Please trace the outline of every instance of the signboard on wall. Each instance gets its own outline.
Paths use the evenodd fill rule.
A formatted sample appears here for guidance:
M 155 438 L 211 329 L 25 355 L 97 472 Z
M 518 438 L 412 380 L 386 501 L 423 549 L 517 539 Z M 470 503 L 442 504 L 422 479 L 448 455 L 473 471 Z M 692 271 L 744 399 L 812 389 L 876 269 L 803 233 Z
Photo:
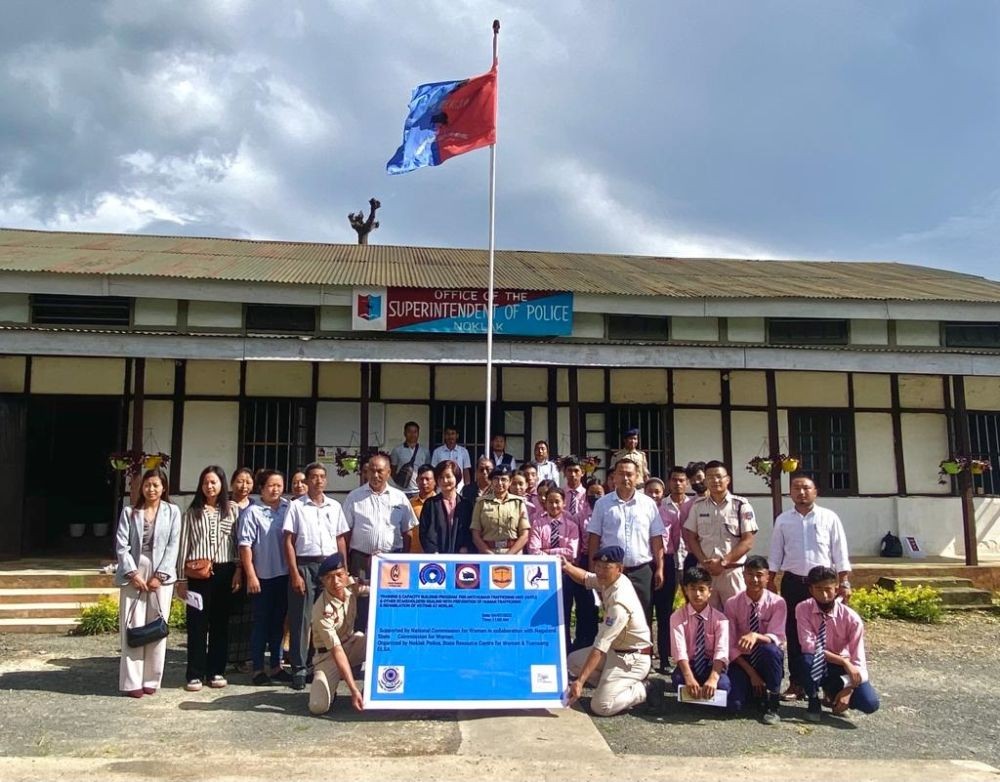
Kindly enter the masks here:
M 352 300 L 352 330 L 360 331 L 485 334 L 487 329 L 486 289 L 434 289 L 395 287 L 354 288 Z M 543 336 L 569 336 L 572 331 L 573 296 L 571 292 L 503 290 L 494 290 L 494 333 L 498 335 Z
M 560 708 L 566 684 L 565 645 L 561 568 L 557 557 L 538 555 L 477 555 L 383 554 L 373 561 L 364 691 L 365 709 L 408 709 L 417 708 L 470 709 Z

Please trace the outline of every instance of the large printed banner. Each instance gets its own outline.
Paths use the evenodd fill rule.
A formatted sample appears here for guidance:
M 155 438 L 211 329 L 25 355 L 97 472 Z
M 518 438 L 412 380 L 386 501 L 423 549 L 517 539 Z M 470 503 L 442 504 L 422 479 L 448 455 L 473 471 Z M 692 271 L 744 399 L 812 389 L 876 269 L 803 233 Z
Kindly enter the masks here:
M 352 330 L 364 331 L 454 333 L 485 334 L 487 329 L 487 291 L 483 289 L 433 289 L 394 287 L 354 288 L 352 302 Z M 572 331 L 573 294 L 569 292 L 494 290 L 494 333 L 500 335 L 569 336 Z
M 551 556 L 383 554 L 373 561 L 364 691 L 365 709 L 474 709 L 561 708 L 566 681 L 562 579 L 559 559 Z

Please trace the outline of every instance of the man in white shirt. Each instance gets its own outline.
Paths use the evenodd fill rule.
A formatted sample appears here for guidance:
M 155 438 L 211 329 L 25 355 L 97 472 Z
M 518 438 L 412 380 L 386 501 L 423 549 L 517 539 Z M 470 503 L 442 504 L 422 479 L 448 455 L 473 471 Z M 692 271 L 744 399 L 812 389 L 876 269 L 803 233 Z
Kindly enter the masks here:
M 598 550 L 608 546 L 620 546 L 624 552 L 623 568 L 625 574 L 633 584 L 641 602 L 648 622 L 651 618 L 652 592 L 664 583 L 663 544 L 663 525 L 658 508 L 652 499 L 637 491 L 638 465 L 626 457 L 615 466 L 616 490 L 600 498 L 595 504 L 587 526 L 589 555 L 594 562 Z
M 453 426 L 449 426 L 444 429 L 443 438 L 444 443 L 436 448 L 431 456 L 430 464 L 435 467 L 441 462 L 447 460 L 454 461 L 461 470 L 462 484 L 470 483 L 472 479 L 472 464 L 468 449 L 458 444 L 458 430 Z M 461 491 L 461 484 L 458 491 Z
M 418 523 L 411 504 L 403 492 L 388 483 L 391 466 L 388 456 L 376 453 L 368 462 L 368 482 L 349 493 L 344 502 L 344 512 L 349 529 L 348 542 L 348 567 L 351 575 L 366 581 L 372 572 L 372 556 L 381 553 L 409 551 L 410 532 Z M 359 601 L 356 629 L 366 630 L 369 604 L 366 597 Z
M 416 421 L 408 421 L 404 426 L 404 442 L 394 448 L 390 454 L 393 485 L 401 490 L 409 497 L 414 497 L 420 492 L 417 483 L 417 469 L 430 461 L 430 451 L 418 443 L 420 428 Z
M 311 463 L 305 469 L 308 493 L 291 504 L 283 522 L 284 548 L 289 574 L 288 599 L 288 617 L 290 633 L 290 657 L 293 689 L 302 690 L 305 684 L 311 626 L 311 608 L 322 587 L 318 579 L 318 567 L 329 556 L 335 553 L 346 554 L 346 536 L 349 530 L 343 511 L 339 503 L 323 494 L 327 483 L 326 468 L 320 463 Z
M 818 492 L 814 480 L 804 473 L 795 473 L 790 478 L 790 495 L 795 507 L 777 516 L 772 534 L 769 560 L 771 571 L 770 585 L 773 590 L 777 572 L 783 572 L 779 591 L 788 606 L 786 630 L 790 685 L 784 696 L 786 700 L 797 699 L 804 696 L 804 687 L 797 677 L 801 655 L 795 610 L 796 605 L 810 598 L 807 580 L 808 571 L 817 566 L 832 568 L 838 575 L 838 595 L 847 603 L 851 593 L 849 578 L 851 570 L 845 533 L 841 520 L 835 512 L 815 504 Z
M 537 471 L 538 480 L 551 480 L 559 484 L 559 468 L 557 464 L 549 458 L 550 454 L 548 443 L 544 440 L 540 440 L 534 444 L 533 452 L 534 460 L 533 462 Z

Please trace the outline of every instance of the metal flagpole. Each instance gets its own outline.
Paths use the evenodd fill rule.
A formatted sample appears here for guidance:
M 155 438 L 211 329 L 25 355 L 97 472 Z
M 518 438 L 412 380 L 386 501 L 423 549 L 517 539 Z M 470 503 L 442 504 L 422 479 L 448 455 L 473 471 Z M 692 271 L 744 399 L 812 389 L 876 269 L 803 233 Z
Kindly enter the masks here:
M 486 412 L 485 417 L 485 433 L 484 454 L 489 454 L 491 446 L 491 414 L 494 306 L 493 307 L 494 287 L 495 233 L 495 184 L 496 142 L 490 145 L 489 224 L 489 271 L 487 305 L 487 349 L 485 395 Z M 498 67 L 498 36 L 500 28 L 500 20 L 493 20 L 493 70 Z M 499 91 L 497 83 L 496 96 L 495 121 L 498 120 L 498 95 Z

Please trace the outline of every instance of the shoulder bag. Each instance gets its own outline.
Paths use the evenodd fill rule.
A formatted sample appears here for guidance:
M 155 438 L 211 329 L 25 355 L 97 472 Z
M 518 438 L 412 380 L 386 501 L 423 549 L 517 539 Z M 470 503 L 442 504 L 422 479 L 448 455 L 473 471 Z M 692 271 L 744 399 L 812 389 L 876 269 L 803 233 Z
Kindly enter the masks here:
M 159 601 L 157 596 L 157 607 L 160 615 L 152 621 L 139 627 L 127 627 L 126 632 L 126 642 L 129 647 L 136 648 L 144 646 L 167 637 L 169 633 L 169 627 L 160 610 Z M 140 602 L 137 598 L 134 602 L 128 618 L 128 623 L 131 624 L 134 617 L 136 608 Z M 151 593 L 147 599 L 152 599 Z

